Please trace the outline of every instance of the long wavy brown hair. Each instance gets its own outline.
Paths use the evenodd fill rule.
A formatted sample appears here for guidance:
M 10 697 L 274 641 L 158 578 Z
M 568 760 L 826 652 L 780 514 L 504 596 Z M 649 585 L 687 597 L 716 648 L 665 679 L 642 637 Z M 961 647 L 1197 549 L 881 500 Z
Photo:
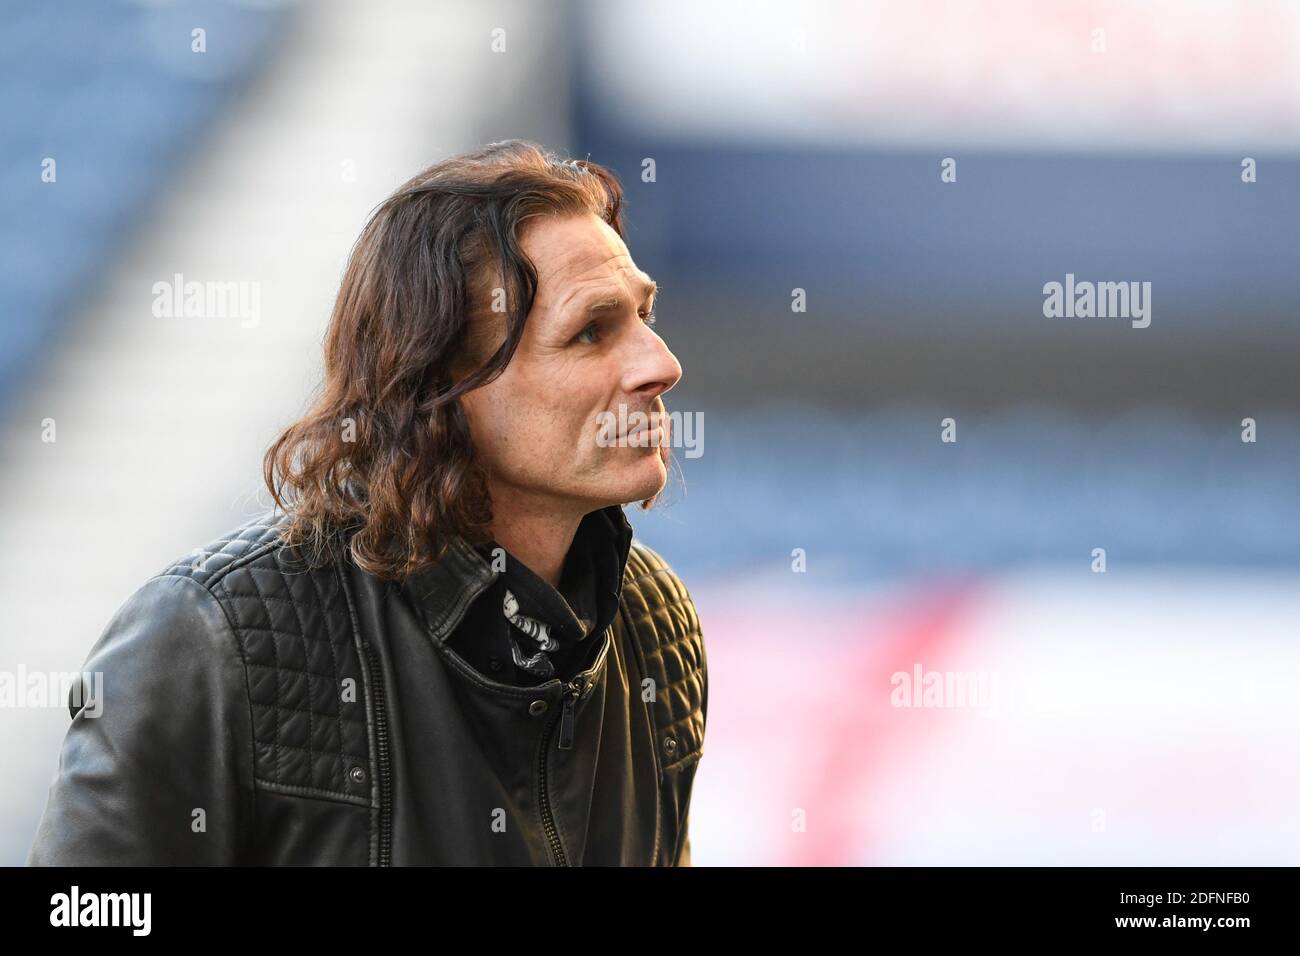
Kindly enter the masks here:
M 621 184 L 609 170 L 588 161 L 564 159 L 534 143 L 510 139 L 437 163 L 414 176 L 373 211 L 351 251 L 324 340 L 324 379 L 308 411 L 281 434 L 264 455 L 264 477 L 281 517 L 282 540 L 318 562 L 345 539 L 351 559 L 362 569 L 388 580 L 400 580 L 441 559 L 453 534 L 474 542 L 489 538 L 491 498 L 458 397 L 500 375 L 515 352 L 536 292 L 537 272 L 519 245 L 521 226 L 532 217 L 593 213 L 623 236 Z M 506 339 L 487 360 L 467 375 L 462 370 L 477 364 L 474 322 L 487 317 L 495 283 L 505 290 Z

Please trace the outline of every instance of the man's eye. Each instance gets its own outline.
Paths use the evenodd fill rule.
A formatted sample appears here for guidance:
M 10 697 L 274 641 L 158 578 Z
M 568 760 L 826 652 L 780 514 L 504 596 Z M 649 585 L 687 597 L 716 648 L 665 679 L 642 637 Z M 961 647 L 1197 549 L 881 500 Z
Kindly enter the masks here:
M 593 321 L 576 336 L 574 340 L 588 344 L 594 344 L 598 337 L 599 327 L 599 323 Z M 654 326 L 657 320 L 654 310 L 647 312 L 639 312 L 638 314 L 647 326 Z

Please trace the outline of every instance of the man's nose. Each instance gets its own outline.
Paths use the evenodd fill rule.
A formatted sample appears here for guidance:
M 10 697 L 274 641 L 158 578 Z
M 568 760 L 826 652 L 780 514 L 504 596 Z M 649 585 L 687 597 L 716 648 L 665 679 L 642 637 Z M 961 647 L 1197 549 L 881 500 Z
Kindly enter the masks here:
M 635 394 L 648 401 L 655 398 L 674 387 L 682 377 L 682 367 L 661 337 L 646 327 L 644 337 L 638 341 L 634 355 L 630 358 L 627 372 L 626 389 L 630 394 Z

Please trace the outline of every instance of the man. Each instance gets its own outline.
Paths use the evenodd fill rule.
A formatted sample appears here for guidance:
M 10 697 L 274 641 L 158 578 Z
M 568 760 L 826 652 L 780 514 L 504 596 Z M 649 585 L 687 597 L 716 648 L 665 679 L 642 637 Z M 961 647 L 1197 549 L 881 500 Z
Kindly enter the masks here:
M 657 553 L 634 540 L 621 504 L 651 506 L 667 480 L 669 429 L 661 398 L 682 376 L 679 363 L 653 329 L 655 283 L 634 264 L 622 239 L 621 186 L 599 165 L 561 160 L 531 143 L 510 140 L 437 164 L 412 179 L 376 209 L 352 252 L 325 337 L 325 382 L 313 407 L 268 449 L 264 472 L 277 508 L 187 556 L 144 584 L 119 611 L 90 653 L 83 671 L 103 673 L 100 707 L 77 706 L 31 853 L 30 864 L 690 865 L 689 803 L 704 736 L 708 675 L 700 626 L 688 590 Z M 611 436 L 609 421 L 634 421 L 648 415 L 649 426 Z

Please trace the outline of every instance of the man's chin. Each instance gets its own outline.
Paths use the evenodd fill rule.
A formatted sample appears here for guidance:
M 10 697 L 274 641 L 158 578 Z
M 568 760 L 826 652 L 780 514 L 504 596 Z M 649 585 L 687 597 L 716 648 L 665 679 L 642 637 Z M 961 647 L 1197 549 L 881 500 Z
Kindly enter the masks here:
M 655 497 L 662 493 L 667 483 L 668 469 L 660 462 L 657 466 L 657 473 L 654 479 L 638 489 L 636 494 L 630 500 L 638 502 Z
M 629 476 L 629 480 L 621 485 L 610 497 L 611 503 L 624 504 L 636 503 L 653 498 L 662 492 L 667 482 L 667 469 L 660 459 L 648 457 L 645 461 L 638 463 L 637 474 Z

